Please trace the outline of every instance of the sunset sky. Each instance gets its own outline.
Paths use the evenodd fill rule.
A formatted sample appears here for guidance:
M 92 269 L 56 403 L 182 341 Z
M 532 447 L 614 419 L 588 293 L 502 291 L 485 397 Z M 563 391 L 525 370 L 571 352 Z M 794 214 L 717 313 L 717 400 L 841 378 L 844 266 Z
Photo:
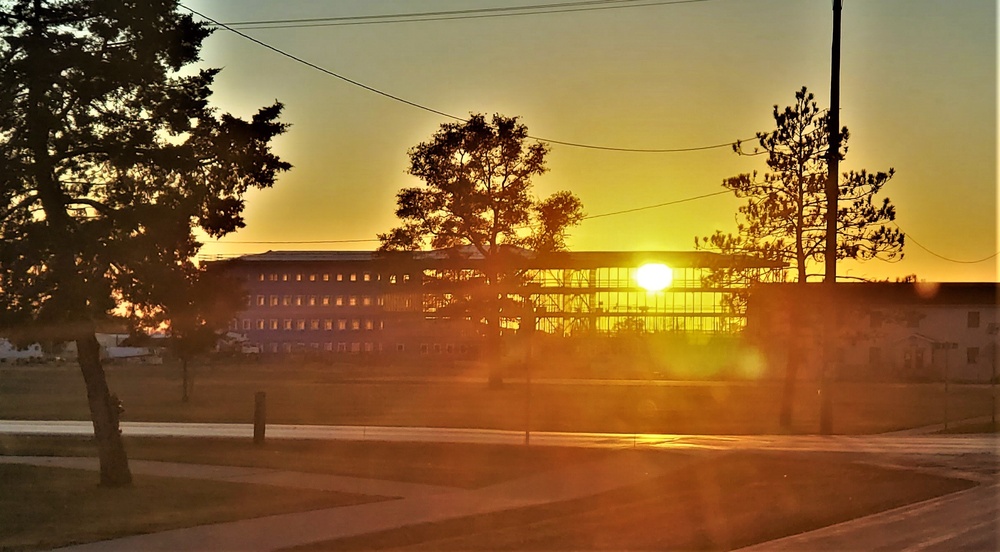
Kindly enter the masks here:
M 788 106 L 798 88 L 807 85 L 823 108 L 829 106 L 832 0 L 647 0 L 606 3 L 559 0 L 185 0 L 187 6 L 221 22 L 359 16 L 571 3 L 573 11 L 483 17 L 430 21 L 241 30 L 251 36 L 317 66 L 395 96 L 457 117 L 477 112 L 520 116 L 534 137 L 604 146 L 646 149 L 688 148 L 727 143 L 773 129 L 772 105 Z M 997 253 L 997 7 L 994 0 L 844 0 L 841 120 L 852 132 L 844 169 L 897 170 L 885 193 L 897 206 L 897 224 L 909 235 L 903 262 L 843 263 L 840 273 L 871 278 L 893 278 L 910 274 L 932 281 L 996 281 L 997 258 L 971 263 Z M 204 65 L 223 68 L 213 101 L 218 108 L 244 117 L 277 99 L 287 106 L 283 119 L 293 126 L 276 144 L 277 153 L 295 166 L 273 189 L 253 192 L 247 197 L 246 228 L 221 240 L 206 240 L 203 254 L 233 254 L 292 249 L 370 250 L 377 247 L 376 234 L 394 227 L 395 192 L 419 182 L 406 174 L 408 148 L 429 138 L 447 118 L 362 89 L 222 29 L 205 41 Z M 534 182 L 539 197 L 566 188 L 580 197 L 589 216 L 658 205 L 721 191 L 723 178 L 765 168 L 761 157 L 739 157 L 727 147 L 686 153 L 625 153 L 552 145 L 547 173 Z M 694 237 L 735 229 L 734 215 L 740 201 L 725 195 L 586 220 L 572 231 L 571 250 L 692 250 Z

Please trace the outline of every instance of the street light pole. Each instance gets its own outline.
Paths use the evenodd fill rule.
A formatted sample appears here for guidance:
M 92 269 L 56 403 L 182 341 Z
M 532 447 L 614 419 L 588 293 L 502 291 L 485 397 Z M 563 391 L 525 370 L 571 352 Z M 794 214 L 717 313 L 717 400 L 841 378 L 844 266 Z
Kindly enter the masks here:
M 832 403 L 829 381 L 832 374 L 836 327 L 836 302 L 833 296 L 836 280 L 837 244 L 837 219 L 840 148 L 841 140 L 839 114 L 840 108 L 840 65 L 842 0 L 833 0 L 833 32 L 831 66 L 831 105 L 829 115 L 828 173 L 825 189 L 826 195 L 826 220 L 825 281 L 829 306 L 826 325 L 824 365 L 822 369 L 821 378 L 820 432 L 825 435 L 833 432 Z

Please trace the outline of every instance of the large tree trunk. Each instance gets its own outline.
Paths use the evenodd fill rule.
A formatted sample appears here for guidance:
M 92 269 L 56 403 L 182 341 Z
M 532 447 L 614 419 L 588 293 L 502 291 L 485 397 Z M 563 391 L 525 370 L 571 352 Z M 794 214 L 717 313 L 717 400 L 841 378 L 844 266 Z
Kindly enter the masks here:
M 123 487 L 132 485 L 132 478 L 119 426 L 120 404 L 116 396 L 110 394 L 100 357 L 100 349 L 94 333 L 90 331 L 77 338 L 78 361 L 84 378 L 100 463 L 100 485 L 108 487 Z

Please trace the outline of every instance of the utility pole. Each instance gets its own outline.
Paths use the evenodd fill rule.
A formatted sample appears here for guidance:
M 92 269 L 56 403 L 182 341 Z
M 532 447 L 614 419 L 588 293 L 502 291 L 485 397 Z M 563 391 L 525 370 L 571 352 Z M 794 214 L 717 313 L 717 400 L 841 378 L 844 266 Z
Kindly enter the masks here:
M 839 189 L 839 152 L 841 140 L 839 114 L 840 106 L 840 65 L 842 0 L 833 0 L 833 27 L 831 77 L 831 103 L 829 117 L 828 176 L 825 189 L 826 193 L 826 249 L 824 258 L 825 262 L 825 284 L 827 299 L 830 303 L 826 321 L 824 365 L 822 369 L 820 387 L 821 398 L 820 413 L 820 433 L 831 434 L 833 430 L 831 387 L 829 381 L 834 364 L 833 360 L 837 320 L 836 303 L 833 294 L 836 288 L 837 236 L 837 213 Z

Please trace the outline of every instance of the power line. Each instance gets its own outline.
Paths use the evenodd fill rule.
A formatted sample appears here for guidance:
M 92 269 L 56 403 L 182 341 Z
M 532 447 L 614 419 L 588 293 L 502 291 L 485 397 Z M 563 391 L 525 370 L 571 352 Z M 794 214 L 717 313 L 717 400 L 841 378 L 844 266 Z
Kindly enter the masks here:
M 247 29 L 274 29 L 307 28 L 399 23 L 445 21 L 581 12 L 617 9 L 647 7 L 706 2 L 712 0 L 590 0 L 584 1 L 518 6 L 423 12 L 352 16 L 326 17 L 228 22 L 225 25 Z
M 363 89 L 395 101 L 418 109 L 461 122 L 467 121 L 467 119 L 432 108 L 370 86 L 337 73 L 255 38 L 203 14 L 185 5 L 179 5 L 193 14 L 258 45 L 289 59 Z M 528 138 L 536 141 L 586 149 L 617 152 L 640 153 L 677 153 L 709 150 L 733 146 L 737 141 L 723 143 L 711 145 L 680 148 L 637 148 L 615 147 L 549 139 L 528 134 Z M 748 141 L 754 138 L 746 138 L 739 141 Z M 706 0 L 686 0 L 690 1 L 708 1 Z
M 587 220 L 606 217 L 624 214 L 646 210 L 684 203 L 706 198 L 731 193 L 730 189 L 716 192 L 657 204 L 611 212 L 582 217 Z
M 1000 256 L 1000 251 L 994 253 L 986 257 L 975 260 L 961 260 L 952 258 L 939 254 L 923 245 L 913 238 L 912 235 L 905 231 L 894 221 L 889 221 L 901 232 L 902 232 L 907 239 L 929 254 L 945 261 L 960 264 L 976 264 L 991 260 L 999 256 Z
M 583 217 L 584 220 L 600 218 L 624 214 L 684 203 L 715 196 L 732 193 L 728 190 L 727 190 L 666 202 L 595 215 L 591 215 Z M 294 244 L 298 245 L 319 244 L 358 243 L 378 242 L 378 239 L 345 239 L 343 240 L 289 240 L 267 241 L 218 241 L 215 243 L 224 244 L 252 244 L 256 245 L 269 244 Z M 532 226 L 526 226 L 525 228 L 529 228 Z

